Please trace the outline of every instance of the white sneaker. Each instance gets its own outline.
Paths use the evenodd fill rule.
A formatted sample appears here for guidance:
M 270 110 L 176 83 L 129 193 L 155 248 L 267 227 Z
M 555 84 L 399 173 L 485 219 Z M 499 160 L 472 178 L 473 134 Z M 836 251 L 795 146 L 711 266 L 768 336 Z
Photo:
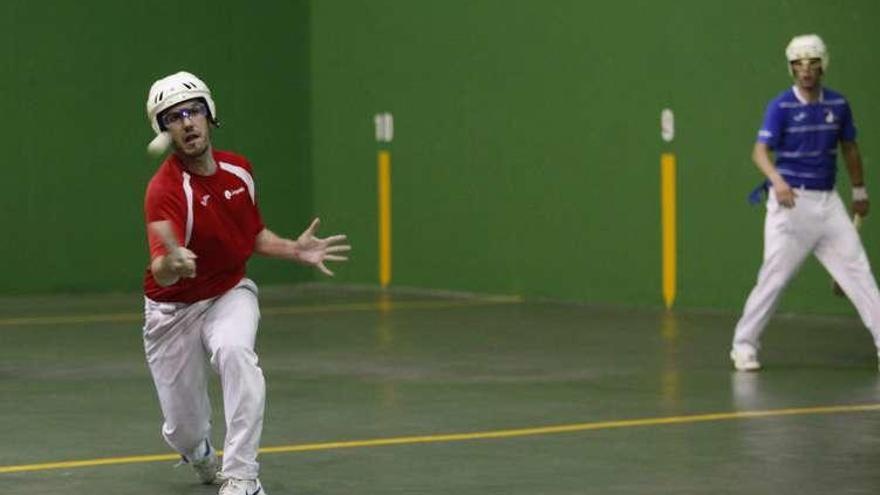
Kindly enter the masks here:
M 266 491 L 262 487 L 259 479 L 245 480 L 234 478 L 227 478 L 219 491 L 218 495 L 267 495 Z
M 739 371 L 756 371 L 760 369 L 761 365 L 757 358 L 757 353 L 755 349 L 733 348 L 730 353 L 730 357 L 733 362 L 735 369 Z
M 199 450 L 202 450 L 201 456 L 193 460 L 184 457 L 184 462 L 191 464 L 199 479 L 204 484 L 214 484 L 219 485 L 225 480 L 220 475 L 220 462 L 216 453 L 209 440 L 205 439 L 203 445 L 200 445 Z

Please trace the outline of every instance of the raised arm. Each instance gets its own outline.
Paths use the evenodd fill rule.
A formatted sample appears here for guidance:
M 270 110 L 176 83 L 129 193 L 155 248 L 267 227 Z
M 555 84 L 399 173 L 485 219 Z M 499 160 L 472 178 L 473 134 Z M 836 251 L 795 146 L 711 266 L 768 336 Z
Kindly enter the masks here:
M 341 244 L 348 238 L 344 235 L 335 235 L 322 239 L 314 235 L 321 222 L 317 217 L 306 230 L 295 240 L 283 238 L 266 228 L 257 235 L 255 247 L 255 252 L 264 256 L 295 261 L 302 264 L 316 267 L 328 276 L 333 276 L 333 272 L 325 266 L 324 261 L 346 261 L 348 257 L 338 254 L 350 251 L 351 247 L 347 244 Z

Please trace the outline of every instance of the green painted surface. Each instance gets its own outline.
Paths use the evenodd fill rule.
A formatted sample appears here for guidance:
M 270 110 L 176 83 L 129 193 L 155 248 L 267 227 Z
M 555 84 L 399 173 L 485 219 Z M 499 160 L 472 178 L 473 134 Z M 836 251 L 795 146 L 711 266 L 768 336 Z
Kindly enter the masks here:
M 3 151 L 4 191 L 0 198 L 0 222 L 2 226 L 0 292 L 9 294 L 33 292 L 137 290 L 147 261 L 142 208 L 145 185 L 159 163 L 144 152 L 152 134 L 144 112 L 147 90 L 156 78 L 183 69 L 199 74 L 212 87 L 223 127 L 213 134 L 216 148 L 233 149 L 249 157 L 255 167 L 260 202 L 266 222 L 281 233 L 296 234 L 305 228 L 312 212 L 309 144 L 308 1 L 245 2 L 188 1 L 185 9 L 170 4 L 100 0 L 6 0 L 0 6 L 0 147 Z M 310 279 L 308 271 L 254 262 L 254 275 L 264 281 L 287 282 Z
M 388 311 L 378 310 L 382 296 L 372 292 L 345 293 L 319 288 L 264 289 L 258 351 L 269 389 L 263 447 L 485 431 L 714 413 L 880 403 L 876 358 L 867 331 L 852 317 L 788 317 L 773 323 L 765 340 L 764 371 L 758 374 L 734 374 L 726 355 L 735 314 L 724 312 L 665 312 L 537 302 L 423 309 L 411 306 L 414 301 L 455 304 L 463 300 L 390 294 Z M 269 493 L 350 494 L 625 494 L 874 493 L 880 485 L 875 433 L 880 425 L 880 412 L 790 416 L 633 427 L 489 440 L 476 440 L 261 455 L 261 477 Z M 160 411 L 143 357 L 138 320 L 121 324 L 7 325 L 10 317 L 96 314 L 98 298 L 0 298 L 0 423 L 4 440 L 0 445 L 0 466 L 170 453 L 160 437 Z M 0 474 L 0 492 L 74 495 L 98 493 L 155 494 L 207 494 L 215 491 L 198 486 L 189 468 L 172 469 L 173 461 Z M 138 294 L 104 298 L 103 312 L 136 313 Z M 222 414 L 214 378 L 215 440 L 222 438 Z M 352 310 L 351 304 L 373 303 L 375 308 Z M 302 314 L 282 315 L 293 306 Z
M 880 42 L 874 26 L 880 7 L 869 0 L 822 2 L 621 1 L 603 4 L 575 1 L 340 1 L 194 2 L 179 12 L 147 3 L 8 0 L 0 6 L 0 146 L 4 150 L 6 191 L 0 196 L 1 256 L 0 294 L 136 290 L 146 263 L 141 207 L 144 185 L 157 164 L 142 151 L 152 135 L 143 115 L 143 100 L 151 80 L 186 67 L 213 86 L 224 127 L 215 134 L 216 145 L 248 155 L 256 167 L 261 204 L 267 223 L 281 234 L 297 235 L 313 215 L 321 214 L 326 233 L 347 232 L 354 247 L 351 262 L 337 269 L 340 282 L 377 284 L 376 156 L 372 115 L 390 110 L 395 116 L 396 137 L 392 145 L 394 285 L 507 294 L 645 307 L 660 306 L 659 154 L 673 150 L 679 160 L 679 307 L 741 308 L 760 263 L 762 210 L 745 206 L 745 194 L 761 179 L 747 157 L 766 102 L 789 84 L 781 51 L 792 34 L 813 31 L 823 34 L 832 52 L 827 84 L 846 93 L 854 105 L 872 195 L 880 103 L 871 82 L 879 75 L 871 50 Z M 830 297 L 828 277 L 812 260 L 783 300 L 783 310 L 853 314 L 848 302 Z M 287 264 L 256 259 L 250 272 L 261 284 L 310 281 L 314 272 Z M 664 106 L 675 110 L 678 134 L 672 146 L 659 139 L 659 113 Z M 880 241 L 870 217 L 863 232 L 872 259 Z
M 739 309 L 757 275 L 761 254 L 762 209 L 747 207 L 745 196 L 761 179 L 748 156 L 767 101 L 790 84 L 782 51 L 793 34 L 819 31 L 829 44 L 832 62 L 826 82 L 850 97 L 861 133 L 870 191 L 876 193 L 873 177 L 880 106 L 872 81 L 879 73 L 869 48 L 880 43 L 874 24 L 880 13 L 877 2 L 647 1 L 596 2 L 455 0 L 444 2 L 379 0 L 368 2 L 319 1 L 312 5 L 313 154 L 316 210 L 332 212 L 357 244 L 357 258 L 347 275 L 354 282 L 377 282 L 374 113 L 393 112 L 396 135 L 392 145 L 394 273 L 395 285 L 515 294 L 647 306 L 662 305 L 660 275 L 659 155 L 665 150 L 677 153 L 679 168 L 679 306 Z M 830 297 L 827 278 L 812 260 L 785 299 L 783 308 L 817 312 L 850 312 L 848 303 Z M 670 147 L 660 142 L 659 114 L 665 106 L 675 110 L 678 136 Z M 872 256 L 879 240 L 870 220 L 864 234 Z

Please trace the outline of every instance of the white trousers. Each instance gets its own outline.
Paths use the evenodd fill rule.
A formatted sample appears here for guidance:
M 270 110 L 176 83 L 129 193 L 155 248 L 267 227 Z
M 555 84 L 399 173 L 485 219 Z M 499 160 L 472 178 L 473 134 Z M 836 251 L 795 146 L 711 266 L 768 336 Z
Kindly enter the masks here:
M 871 333 L 876 347 L 880 350 L 880 294 L 862 243 L 842 201 L 836 191 L 816 191 L 796 189 L 795 208 L 786 208 L 780 205 L 771 188 L 767 203 L 764 237 L 764 254 L 756 285 L 747 299 L 743 313 L 736 327 L 733 342 L 734 349 L 760 348 L 760 337 L 777 306 L 783 291 L 802 265 L 808 255 L 813 253 L 837 282 L 852 302 L 865 325 Z M 832 298 L 829 286 L 828 295 Z
M 208 395 L 206 366 L 208 362 L 220 378 L 226 424 L 222 474 L 228 477 L 254 479 L 258 476 L 259 465 L 256 460 L 262 428 L 265 400 L 265 382 L 254 347 L 260 313 L 257 298 L 257 286 L 247 278 L 219 297 L 191 304 L 156 302 L 145 298 L 145 323 L 143 334 L 146 357 L 155 384 L 164 418 L 162 433 L 168 444 L 182 455 L 190 459 L 198 456 L 195 451 L 210 434 L 211 407 Z

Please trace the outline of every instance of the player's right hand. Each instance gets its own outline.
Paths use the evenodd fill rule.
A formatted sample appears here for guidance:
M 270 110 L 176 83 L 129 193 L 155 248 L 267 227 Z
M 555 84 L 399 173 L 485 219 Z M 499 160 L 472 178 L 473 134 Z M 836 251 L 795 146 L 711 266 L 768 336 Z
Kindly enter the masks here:
M 179 246 L 168 252 L 166 256 L 166 262 L 171 272 L 182 278 L 194 278 L 196 275 L 196 261 L 197 256 L 190 250 L 184 247 Z
M 793 189 L 784 181 L 782 181 L 773 184 L 774 192 L 778 203 L 784 207 L 791 208 L 795 206 L 795 199 L 797 195 Z

